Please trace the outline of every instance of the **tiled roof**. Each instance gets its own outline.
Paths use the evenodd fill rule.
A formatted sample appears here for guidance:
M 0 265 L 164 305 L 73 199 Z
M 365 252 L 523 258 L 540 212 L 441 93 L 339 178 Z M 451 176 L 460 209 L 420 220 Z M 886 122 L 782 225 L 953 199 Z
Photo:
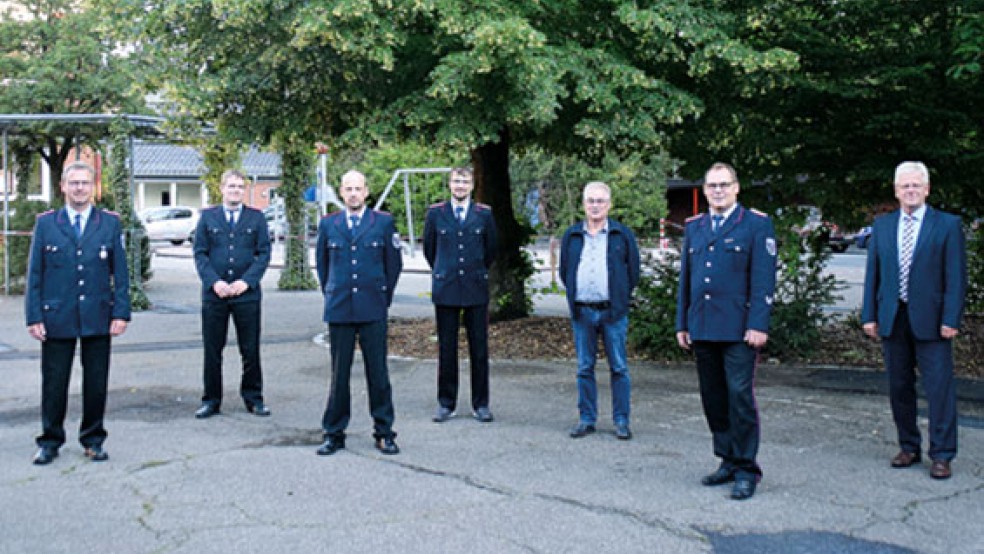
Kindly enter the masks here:
M 140 179 L 183 178 L 197 181 L 205 170 L 202 156 L 194 147 L 150 142 L 136 141 L 134 145 L 134 178 Z M 247 175 L 267 180 L 280 180 L 280 155 L 270 152 L 264 152 L 251 148 L 242 157 L 242 168 Z

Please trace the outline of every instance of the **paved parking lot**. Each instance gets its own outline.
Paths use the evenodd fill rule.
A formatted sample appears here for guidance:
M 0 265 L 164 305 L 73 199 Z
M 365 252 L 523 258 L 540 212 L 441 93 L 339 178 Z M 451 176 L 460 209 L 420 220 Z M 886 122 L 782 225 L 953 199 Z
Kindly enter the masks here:
M 188 257 L 156 258 L 154 279 L 146 289 L 157 308 L 135 315 L 128 333 L 115 342 L 107 419 L 109 461 L 98 465 L 85 460 L 75 438 L 79 415 L 78 382 L 73 382 L 67 443 L 52 466 L 34 467 L 30 462 L 39 425 L 38 348 L 24 332 L 22 297 L 0 297 L 0 434 L 0 552 L 224 553 L 229 552 L 722 552 L 984 553 L 984 410 L 979 383 L 962 383 L 960 446 L 952 480 L 931 481 L 927 466 L 894 471 L 887 464 L 896 449 L 888 405 L 879 374 L 819 368 L 761 367 L 757 385 L 763 428 L 761 459 L 766 474 L 754 499 L 739 503 L 727 499 L 728 488 L 702 488 L 698 479 L 716 466 L 702 414 L 692 365 L 633 364 L 633 441 L 616 441 L 603 402 L 599 433 L 580 440 L 568 439 L 566 430 L 577 418 L 573 362 L 566 360 L 493 360 L 492 424 L 480 425 L 465 414 L 441 426 L 429 421 L 435 405 L 436 360 L 391 359 L 400 456 L 384 457 L 373 449 L 364 385 L 357 370 L 353 379 L 353 417 L 346 450 L 325 459 L 314 454 L 327 391 L 328 353 L 312 339 L 323 330 L 319 293 L 276 291 L 276 269 L 265 278 L 263 363 L 271 418 L 249 416 L 236 396 L 238 361 L 233 348 L 227 349 L 226 394 L 222 415 L 202 422 L 192 417 L 202 390 L 197 280 Z M 430 315 L 430 303 L 409 272 L 398 289 L 393 315 Z M 607 398 L 607 376 L 600 376 L 601 396 Z M 554 314 L 548 298 L 537 309 Z

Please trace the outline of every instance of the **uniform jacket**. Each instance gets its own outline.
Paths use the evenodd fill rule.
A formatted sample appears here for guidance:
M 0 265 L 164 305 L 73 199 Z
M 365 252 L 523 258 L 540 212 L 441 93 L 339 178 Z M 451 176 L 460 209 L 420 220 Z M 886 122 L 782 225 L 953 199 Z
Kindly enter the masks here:
M 956 329 L 960 326 L 967 283 L 966 256 L 964 238 L 958 216 L 927 207 L 914 250 L 909 274 L 908 305 L 909 319 L 914 337 L 919 340 L 940 340 L 940 326 L 945 325 Z M 875 219 L 869 244 L 861 319 L 862 323 L 877 322 L 881 336 L 886 337 L 891 334 L 899 304 L 898 228 L 900 215 L 898 210 Z
M 386 319 L 402 267 L 402 259 L 400 238 L 396 230 L 393 217 L 388 213 L 367 209 L 354 233 L 349 229 L 344 210 L 327 215 L 319 223 L 316 257 L 318 279 L 324 295 L 324 321 L 330 323 L 362 323 Z
M 607 315 L 611 321 L 618 320 L 627 315 L 632 291 L 638 284 L 640 276 L 640 256 L 636 240 L 630 229 L 609 217 L 608 224 L 607 259 L 610 310 Z M 562 238 L 560 256 L 560 278 L 566 289 L 566 294 L 572 318 L 577 316 L 575 302 L 577 290 L 577 272 L 584 244 L 585 222 L 579 222 L 568 228 Z
M 432 270 L 432 299 L 435 304 L 451 306 L 469 306 L 489 304 L 488 275 L 495 256 L 497 236 L 492 210 L 486 205 L 472 202 L 464 221 L 460 223 L 455 215 L 450 200 L 431 205 L 426 215 L 423 242 L 424 254 Z
M 90 336 L 108 335 L 111 319 L 129 320 L 131 313 L 128 270 L 120 219 L 116 214 L 93 207 L 81 237 L 77 238 L 65 208 L 40 214 L 36 221 L 31 247 L 25 300 L 27 326 L 44 322 L 47 335 L 53 338 L 72 338 Z
M 226 301 L 234 303 L 259 301 L 261 297 L 260 282 L 269 264 L 271 247 L 266 219 L 261 211 L 243 205 L 236 225 L 230 229 L 223 205 L 203 209 L 194 234 L 194 254 L 196 269 L 202 283 L 202 302 L 215 302 Z M 220 280 L 230 283 L 241 279 L 250 287 L 242 294 L 234 298 L 220 299 L 213 290 L 214 284 Z
M 739 204 L 716 234 L 711 228 L 711 217 L 705 213 L 689 219 L 686 225 L 681 261 L 676 324 L 677 331 L 688 331 L 692 340 L 742 342 L 747 329 L 768 333 L 776 279 L 776 244 L 771 220 L 759 212 L 748 210 Z

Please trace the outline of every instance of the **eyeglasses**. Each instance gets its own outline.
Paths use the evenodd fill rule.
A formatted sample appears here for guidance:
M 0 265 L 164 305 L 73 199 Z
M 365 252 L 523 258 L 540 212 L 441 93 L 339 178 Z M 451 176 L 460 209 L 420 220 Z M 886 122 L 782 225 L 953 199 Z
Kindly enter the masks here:
M 712 190 L 724 190 L 731 187 L 735 182 L 719 182 L 717 183 L 705 183 L 704 188 Z
M 587 198 L 584 203 L 591 205 L 603 205 L 608 203 L 610 199 L 600 198 Z
M 70 187 L 85 187 L 90 186 L 94 183 L 89 180 L 71 180 L 66 182 L 66 185 Z
M 916 190 L 921 189 L 926 185 L 916 182 L 918 183 L 908 183 L 896 184 L 896 188 L 903 190 Z

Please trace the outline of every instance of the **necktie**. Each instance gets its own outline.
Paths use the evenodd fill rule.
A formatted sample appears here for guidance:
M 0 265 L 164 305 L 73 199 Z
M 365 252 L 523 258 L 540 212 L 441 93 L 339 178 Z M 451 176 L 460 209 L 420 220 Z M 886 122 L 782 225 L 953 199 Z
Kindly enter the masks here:
M 236 212 L 231 210 L 227 210 L 227 220 L 230 227 L 231 227 L 235 225 L 235 214 Z
M 354 236 L 356 230 L 359 225 L 360 221 L 360 217 L 357 215 L 350 215 L 349 217 L 351 225 L 350 226 L 350 230 Z
M 719 231 L 724 219 L 724 215 L 716 214 L 712 216 L 712 230 L 715 234 Z
M 899 293 L 900 299 L 904 302 L 908 302 L 908 282 L 914 247 L 915 229 L 915 224 L 916 218 L 905 214 L 904 219 L 901 245 L 899 261 Z
M 455 212 L 456 217 L 461 224 L 464 220 L 464 208 L 461 206 L 456 206 L 454 210 Z
M 75 214 L 73 226 L 75 233 L 77 238 L 80 238 L 82 233 L 81 222 L 81 214 Z

